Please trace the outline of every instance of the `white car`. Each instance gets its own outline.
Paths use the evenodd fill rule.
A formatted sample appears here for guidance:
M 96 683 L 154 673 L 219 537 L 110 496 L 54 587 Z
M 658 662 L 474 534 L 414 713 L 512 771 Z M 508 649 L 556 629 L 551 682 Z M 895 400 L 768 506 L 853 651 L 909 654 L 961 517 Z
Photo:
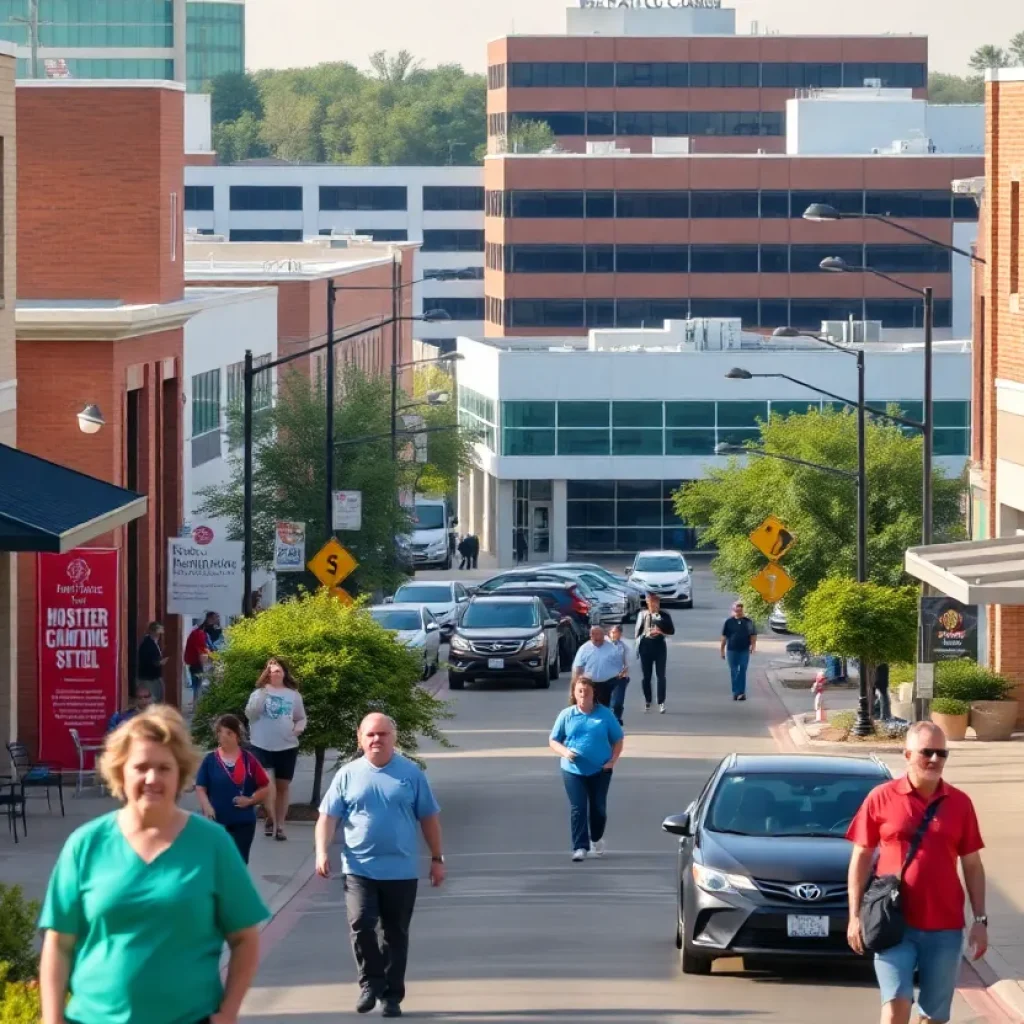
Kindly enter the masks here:
M 773 608 L 768 621 L 770 629 L 774 632 L 780 634 L 789 634 L 788 619 L 782 602 L 778 602 Z
M 638 553 L 632 566 L 627 568 L 626 572 L 631 582 L 638 584 L 647 591 L 659 595 L 664 602 L 678 602 L 685 608 L 692 608 L 694 599 L 692 581 L 689 568 L 684 557 L 680 552 L 667 550 L 652 550 Z
M 457 581 L 423 581 L 421 582 L 409 582 L 398 588 L 393 598 L 387 600 L 386 603 L 421 604 L 426 606 L 438 622 L 443 639 L 450 637 L 470 599 L 470 595 L 463 584 Z
M 429 609 L 421 604 L 387 604 L 371 606 L 368 610 L 372 618 L 381 626 L 396 633 L 396 641 L 422 656 L 422 677 L 427 680 L 439 667 L 440 627 Z

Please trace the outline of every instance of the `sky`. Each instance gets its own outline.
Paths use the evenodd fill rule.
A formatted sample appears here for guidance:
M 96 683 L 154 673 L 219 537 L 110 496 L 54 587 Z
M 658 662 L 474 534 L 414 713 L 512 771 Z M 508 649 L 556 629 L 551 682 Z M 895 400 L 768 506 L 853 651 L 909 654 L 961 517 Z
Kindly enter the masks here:
M 484 71 L 486 41 L 508 34 L 561 34 L 564 30 L 566 0 L 247 0 L 247 62 L 250 69 L 295 67 L 342 59 L 366 68 L 368 54 L 381 49 L 393 52 L 407 48 L 428 67 L 443 62 L 459 63 L 471 71 Z M 827 4 L 805 0 L 725 0 L 724 5 L 737 8 L 737 31 L 746 35 L 753 20 L 760 23 L 760 30 L 788 34 L 927 34 L 930 38 L 930 67 L 937 71 L 964 74 L 969 53 L 985 42 L 1003 46 L 1016 31 L 1024 30 L 1024 6 L 1017 0 L 843 0 Z

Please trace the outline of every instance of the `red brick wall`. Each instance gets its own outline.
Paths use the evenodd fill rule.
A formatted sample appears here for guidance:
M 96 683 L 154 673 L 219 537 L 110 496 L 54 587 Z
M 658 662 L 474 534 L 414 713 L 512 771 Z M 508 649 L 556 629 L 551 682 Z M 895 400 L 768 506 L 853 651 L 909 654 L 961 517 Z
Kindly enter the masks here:
M 180 299 L 183 291 L 183 93 L 169 84 L 166 88 L 131 86 L 90 87 L 52 83 L 17 86 L 19 299 L 117 299 L 127 303 L 165 302 Z M 172 261 L 172 194 L 177 196 L 176 257 Z

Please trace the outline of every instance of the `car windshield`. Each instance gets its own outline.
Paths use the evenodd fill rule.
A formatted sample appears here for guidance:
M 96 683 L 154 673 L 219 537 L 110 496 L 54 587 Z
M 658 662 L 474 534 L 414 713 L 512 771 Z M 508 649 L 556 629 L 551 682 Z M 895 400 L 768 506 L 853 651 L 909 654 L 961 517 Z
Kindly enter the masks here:
M 383 627 L 390 630 L 403 631 L 420 630 L 422 626 L 420 614 L 413 610 L 389 609 L 375 609 L 370 612 L 372 618 Z
M 724 775 L 717 789 L 706 819 L 707 827 L 713 831 L 752 836 L 827 836 L 842 837 L 869 791 L 885 779 L 880 775 L 736 773 Z
M 397 603 L 451 603 L 453 599 L 449 586 L 426 585 L 419 584 L 402 586 L 396 591 L 394 598 Z
M 487 602 L 483 603 L 471 602 L 463 618 L 462 627 L 470 629 L 477 629 L 494 627 L 501 628 L 530 628 L 539 625 L 537 610 L 534 603 L 504 602 Z
M 685 570 L 685 563 L 682 557 L 677 555 L 655 555 L 637 557 L 634 567 L 634 571 L 659 572 L 677 572 Z
M 586 573 L 581 575 L 580 579 L 594 590 L 609 590 L 614 588 L 613 582 L 604 579 L 591 573 Z
M 445 526 L 443 505 L 434 505 L 416 504 L 414 512 L 414 526 L 418 529 L 440 529 Z

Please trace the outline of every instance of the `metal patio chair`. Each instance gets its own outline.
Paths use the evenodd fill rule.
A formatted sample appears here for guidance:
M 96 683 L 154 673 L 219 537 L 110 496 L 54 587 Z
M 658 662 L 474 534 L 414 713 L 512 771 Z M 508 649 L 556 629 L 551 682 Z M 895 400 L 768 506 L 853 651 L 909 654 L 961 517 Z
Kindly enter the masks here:
M 44 789 L 49 810 L 53 809 L 50 795 L 51 789 L 56 788 L 59 798 L 61 814 L 65 815 L 63 795 L 63 778 L 61 768 L 52 762 L 32 761 L 26 744 L 19 742 L 5 744 L 11 761 L 14 779 L 20 786 L 23 798 L 27 789 Z
M 19 842 L 17 834 L 17 823 L 19 808 L 22 821 L 23 832 L 27 839 L 27 823 L 24 794 L 20 792 L 18 780 L 10 776 L 0 776 L 0 808 L 5 809 L 8 820 L 9 830 L 13 833 L 15 844 Z
M 73 740 L 78 758 L 78 769 L 75 796 L 80 796 L 84 786 L 84 779 L 86 774 L 92 774 L 95 785 L 99 786 L 102 792 L 102 786 L 95 765 L 95 756 L 102 752 L 104 746 L 102 741 L 88 740 L 83 740 L 76 728 L 68 728 Z M 94 754 L 94 768 L 86 770 L 85 766 L 86 754 Z

